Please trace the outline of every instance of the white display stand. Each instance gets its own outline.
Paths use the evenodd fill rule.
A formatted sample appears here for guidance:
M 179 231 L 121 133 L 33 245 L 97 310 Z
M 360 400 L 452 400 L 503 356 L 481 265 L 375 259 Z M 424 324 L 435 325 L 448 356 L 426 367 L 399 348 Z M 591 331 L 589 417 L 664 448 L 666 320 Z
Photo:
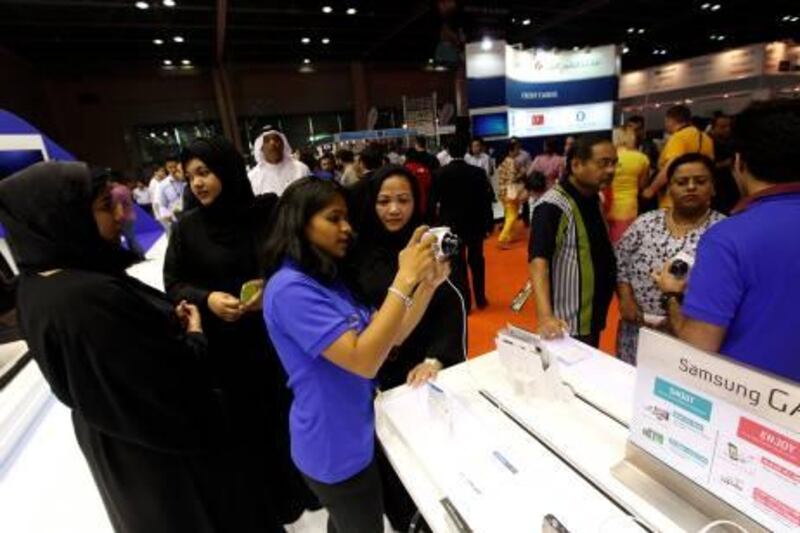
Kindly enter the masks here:
M 539 531 L 545 514 L 553 514 L 571 532 L 641 531 L 626 514 L 633 514 L 654 531 L 684 531 L 673 518 L 638 495 L 612 475 L 612 468 L 624 458 L 634 389 L 635 369 L 601 352 L 571 340 L 547 343 L 560 362 L 562 379 L 581 396 L 563 403 L 517 395 L 498 353 L 490 353 L 441 372 L 436 384 L 453 399 L 449 418 L 430 404 L 430 388 L 412 389 L 404 386 L 381 395 L 376 402 L 378 435 L 389 459 L 435 533 L 463 531 L 442 502 L 446 498 L 472 531 L 488 532 Z M 519 472 L 511 476 L 503 460 L 496 458 L 495 450 Z
M 639 365 L 627 463 L 620 466 L 620 479 L 630 481 L 631 471 L 639 470 L 631 484 L 650 496 L 666 491 L 677 493 L 690 505 L 710 517 L 727 519 L 743 526 L 750 532 L 800 530 L 800 388 L 797 384 L 748 368 L 721 356 L 708 354 L 666 335 L 650 330 L 641 330 L 638 357 Z
M 560 377 L 576 395 L 570 400 L 549 400 L 529 388 L 546 385 L 538 369 L 524 368 L 530 361 L 509 361 L 509 352 L 488 354 L 443 371 L 435 383 L 415 390 L 403 386 L 382 395 L 377 399 L 378 435 L 390 460 L 435 533 L 463 531 L 490 532 L 538 531 L 544 515 L 553 514 L 571 533 L 639 530 L 625 514 L 632 515 L 649 530 L 698 532 L 716 520 L 729 519 L 753 533 L 764 531 L 796 531 L 800 478 L 798 474 L 797 417 L 790 414 L 800 399 L 798 385 L 741 367 L 719 356 L 705 354 L 673 338 L 645 330 L 640 343 L 641 371 L 571 339 L 540 343 L 559 366 Z M 716 429 L 702 437 L 710 458 L 703 472 L 697 472 L 697 455 L 685 452 L 689 421 L 694 416 L 707 416 Z M 761 390 L 760 401 L 736 388 L 732 398 L 713 398 L 716 381 L 701 378 L 700 367 L 736 379 L 750 390 Z M 669 403 L 662 381 L 671 380 L 688 395 Z M 667 445 L 659 456 L 653 431 L 660 430 Z M 660 357 L 661 367 L 653 365 L 641 349 Z M 698 382 L 694 388 L 681 379 L 681 373 Z M 665 428 L 665 412 L 676 427 Z M 696 398 L 707 394 L 714 407 Z M 521 374 L 540 374 L 532 382 Z M 730 484 L 741 478 L 740 488 Z

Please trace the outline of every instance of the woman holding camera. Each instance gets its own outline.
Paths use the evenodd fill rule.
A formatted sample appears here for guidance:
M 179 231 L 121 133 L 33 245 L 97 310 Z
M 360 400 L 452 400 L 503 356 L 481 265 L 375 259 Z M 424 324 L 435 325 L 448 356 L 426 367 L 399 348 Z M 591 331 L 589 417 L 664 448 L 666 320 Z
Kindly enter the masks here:
M 337 184 L 315 178 L 302 178 L 286 189 L 279 203 L 276 221 L 266 247 L 269 279 L 264 293 L 264 316 L 270 335 L 289 378 L 288 383 L 294 394 L 290 415 L 291 456 L 311 488 L 330 512 L 329 531 L 356 533 L 376 533 L 382 531 L 383 502 L 381 480 L 375 460 L 375 429 L 373 403 L 377 374 L 392 348 L 403 343 L 423 316 L 436 290 L 450 272 L 447 263 L 436 262 L 432 236 L 423 236 L 427 229 L 423 226 L 416 229 L 405 247 L 399 252 L 397 272 L 379 309 L 375 311 L 364 302 L 359 302 L 343 282 L 340 274 L 352 237 L 343 190 Z
M 681 252 L 694 257 L 700 237 L 712 226 L 726 217 L 710 208 L 714 193 L 713 177 L 714 162 L 700 153 L 690 153 L 675 159 L 669 167 L 667 174 L 669 181 L 668 193 L 674 206 L 670 209 L 661 209 L 643 214 L 628 228 L 616 246 L 618 266 L 618 290 L 621 318 L 617 342 L 618 357 L 625 361 L 635 365 L 639 328 L 642 324 L 657 328 L 663 322 L 666 314 L 661 305 L 661 293 L 651 278 L 652 271 L 660 270 L 665 263 Z
M 366 187 L 363 223 L 353 250 L 348 257 L 346 275 L 350 285 L 361 300 L 375 308 L 379 307 L 386 297 L 398 270 L 398 255 L 409 241 L 414 231 L 421 223 L 419 186 L 414 174 L 402 166 L 386 166 L 376 172 Z M 406 383 L 416 387 L 430 379 L 434 379 L 440 370 L 464 360 L 464 315 L 460 295 L 454 287 L 445 284 L 437 288 L 420 322 L 405 341 L 391 350 L 377 377 L 379 389 L 387 390 Z M 393 528 L 398 531 L 407 531 L 416 508 L 388 462 L 379 449 L 377 456 L 385 497 L 385 512 Z
M 370 306 L 377 307 L 383 302 L 398 270 L 398 255 L 422 221 L 419 211 L 419 189 L 414 175 L 402 166 L 388 166 L 378 171 L 370 182 L 366 196 L 365 219 L 354 248 L 348 258 L 347 274 L 356 293 Z M 406 341 L 392 350 L 378 375 L 379 387 L 385 390 L 407 383 L 417 385 L 435 376 L 439 370 L 464 360 L 465 355 L 463 346 L 464 324 L 461 300 L 453 287 L 441 286 L 435 292 L 424 316 Z

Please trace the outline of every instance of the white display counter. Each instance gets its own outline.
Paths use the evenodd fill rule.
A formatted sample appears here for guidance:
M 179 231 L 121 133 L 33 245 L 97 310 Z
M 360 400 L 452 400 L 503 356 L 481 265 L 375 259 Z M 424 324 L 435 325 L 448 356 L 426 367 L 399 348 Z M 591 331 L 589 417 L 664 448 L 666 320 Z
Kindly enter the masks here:
M 443 414 L 435 398 L 440 394 L 429 386 L 413 389 L 404 386 L 381 395 L 377 401 L 378 435 L 388 456 L 430 526 L 437 533 L 465 530 L 441 502 L 446 498 L 472 531 L 485 532 L 538 531 L 546 514 L 554 515 L 570 532 L 615 532 L 643 530 L 629 515 L 634 515 L 651 529 L 665 532 L 686 530 L 661 509 L 674 509 L 680 500 L 664 501 L 662 506 L 651 505 L 612 475 L 612 469 L 624 459 L 635 384 L 635 369 L 603 353 L 573 341 L 559 341 L 550 346 L 561 362 L 562 377 L 578 396 L 566 402 L 527 398 L 516 393 L 497 353 L 484 355 L 441 372 L 436 383 L 451 399 L 450 412 Z M 514 468 L 504 468 L 509 461 Z

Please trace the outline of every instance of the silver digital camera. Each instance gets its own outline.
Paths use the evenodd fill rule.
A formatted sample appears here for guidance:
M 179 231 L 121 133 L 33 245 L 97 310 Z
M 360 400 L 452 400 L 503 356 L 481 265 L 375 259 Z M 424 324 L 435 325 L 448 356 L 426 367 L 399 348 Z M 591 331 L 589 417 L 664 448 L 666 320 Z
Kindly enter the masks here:
M 433 235 L 436 239 L 433 246 L 437 261 L 443 261 L 458 254 L 460 243 L 460 239 L 453 233 L 449 227 L 442 226 L 429 229 L 425 234 L 424 239 L 428 235 Z

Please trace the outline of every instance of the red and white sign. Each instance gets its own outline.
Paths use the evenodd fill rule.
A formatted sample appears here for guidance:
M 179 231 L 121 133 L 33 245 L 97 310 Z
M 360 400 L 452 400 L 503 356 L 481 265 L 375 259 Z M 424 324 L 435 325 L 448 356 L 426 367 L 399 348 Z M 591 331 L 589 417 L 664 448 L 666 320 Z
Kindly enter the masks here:
M 608 130 L 613 127 L 613 102 L 604 102 L 591 104 L 542 108 L 520 109 L 513 108 L 508 111 L 510 136 L 525 137 L 545 136 Z
M 756 487 L 753 492 L 753 496 L 755 501 L 784 518 L 794 525 L 800 526 L 800 511 L 797 510 L 762 490 Z
M 772 430 L 742 416 L 739 423 L 737 434 L 739 437 L 797 466 L 800 466 L 800 443 L 789 437 Z

